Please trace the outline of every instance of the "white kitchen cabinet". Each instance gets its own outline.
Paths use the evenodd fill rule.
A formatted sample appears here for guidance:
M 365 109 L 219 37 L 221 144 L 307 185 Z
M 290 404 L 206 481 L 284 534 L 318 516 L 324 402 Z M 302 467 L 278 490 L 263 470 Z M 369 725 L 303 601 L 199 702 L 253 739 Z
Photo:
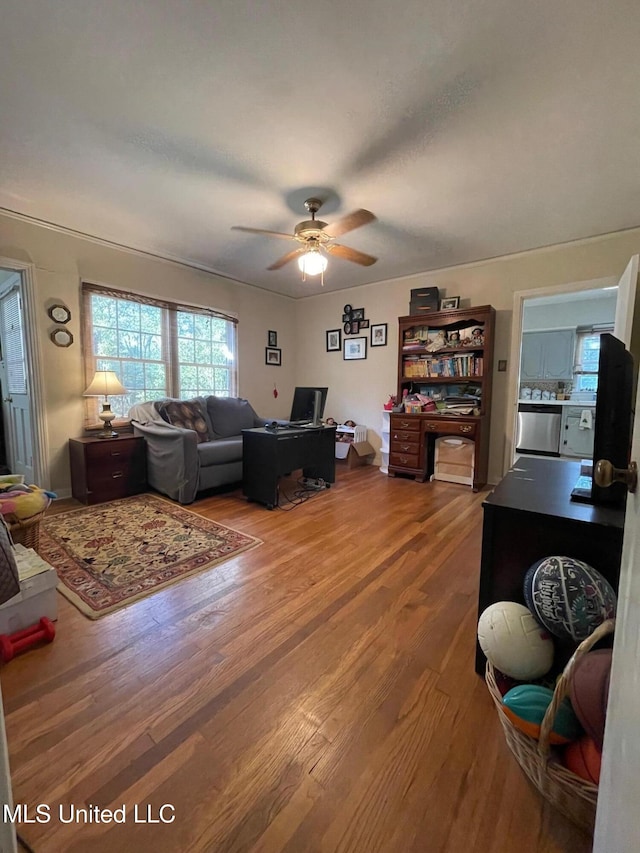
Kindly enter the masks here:
M 575 345 L 575 331 L 571 329 L 560 329 L 551 331 L 531 332 L 524 332 L 522 338 L 521 373 L 520 382 L 543 381 L 571 380 L 573 376 L 573 369 Z
M 561 429 L 561 444 L 560 451 L 561 455 L 582 458 L 592 458 L 593 454 L 595 422 L 595 407 L 572 407 L 566 406 L 563 411 L 563 417 Z M 591 428 L 580 428 L 582 413 L 588 410 L 591 414 Z

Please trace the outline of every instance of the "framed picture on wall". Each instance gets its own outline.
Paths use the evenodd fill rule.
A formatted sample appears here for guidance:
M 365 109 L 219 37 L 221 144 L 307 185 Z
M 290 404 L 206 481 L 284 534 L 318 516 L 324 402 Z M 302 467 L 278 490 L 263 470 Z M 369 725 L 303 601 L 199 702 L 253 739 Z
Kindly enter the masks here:
M 277 331 L 268 330 L 268 347 L 273 348 L 277 348 Z
M 335 351 L 340 351 L 341 345 L 342 334 L 340 328 L 335 330 L 328 330 L 326 333 L 326 352 Z
M 281 359 L 281 348 L 267 347 L 265 353 L 265 362 L 267 365 L 280 366 L 282 362 Z
M 372 325 L 370 330 L 371 344 L 372 347 L 381 346 L 387 346 L 387 323 L 379 324 Z
M 367 341 L 366 337 L 353 337 L 344 340 L 343 349 L 343 360 L 357 360 L 366 359 L 367 351 Z

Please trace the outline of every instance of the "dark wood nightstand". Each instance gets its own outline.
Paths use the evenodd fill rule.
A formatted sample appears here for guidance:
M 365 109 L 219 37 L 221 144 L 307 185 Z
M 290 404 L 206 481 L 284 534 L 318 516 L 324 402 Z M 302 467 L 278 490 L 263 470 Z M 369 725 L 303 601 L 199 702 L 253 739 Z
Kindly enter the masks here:
M 92 437 L 69 439 L 72 489 L 73 497 L 86 504 L 93 504 L 134 495 L 146 490 L 146 451 L 144 437 L 128 435 L 109 439 Z

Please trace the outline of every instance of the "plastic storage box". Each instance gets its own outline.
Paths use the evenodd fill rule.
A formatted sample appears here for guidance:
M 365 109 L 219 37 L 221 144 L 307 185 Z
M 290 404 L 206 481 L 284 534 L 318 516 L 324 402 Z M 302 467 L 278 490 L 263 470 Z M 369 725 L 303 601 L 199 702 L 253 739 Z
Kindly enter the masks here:
M 468 485 L 473 485 L 474 463 L 475 444 L 472 440 L 465 438 L 443 437 L 436 438 L 435 446 L 434 479 Z
M 43 560 L 32 550 L 19 545 L 16 548 L 16 559 L 20 576 L 20 592 L 0 606 L 0 634 L 10 634 L 36 624 L 41 617 L 46 617 L 53 621 L 57 620 L 57 607 L 56 588 L 58 580 L 56 570 Z

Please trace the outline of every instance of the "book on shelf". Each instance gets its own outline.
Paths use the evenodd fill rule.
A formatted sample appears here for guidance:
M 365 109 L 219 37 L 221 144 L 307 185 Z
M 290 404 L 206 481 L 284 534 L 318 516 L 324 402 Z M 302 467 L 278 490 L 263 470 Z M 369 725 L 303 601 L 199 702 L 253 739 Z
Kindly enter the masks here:
M 483 377 L 483 357 L 470 354 L 457 354 L 449 356 L 416 355 L 403 356 L 403 378 L 452 378 Z

